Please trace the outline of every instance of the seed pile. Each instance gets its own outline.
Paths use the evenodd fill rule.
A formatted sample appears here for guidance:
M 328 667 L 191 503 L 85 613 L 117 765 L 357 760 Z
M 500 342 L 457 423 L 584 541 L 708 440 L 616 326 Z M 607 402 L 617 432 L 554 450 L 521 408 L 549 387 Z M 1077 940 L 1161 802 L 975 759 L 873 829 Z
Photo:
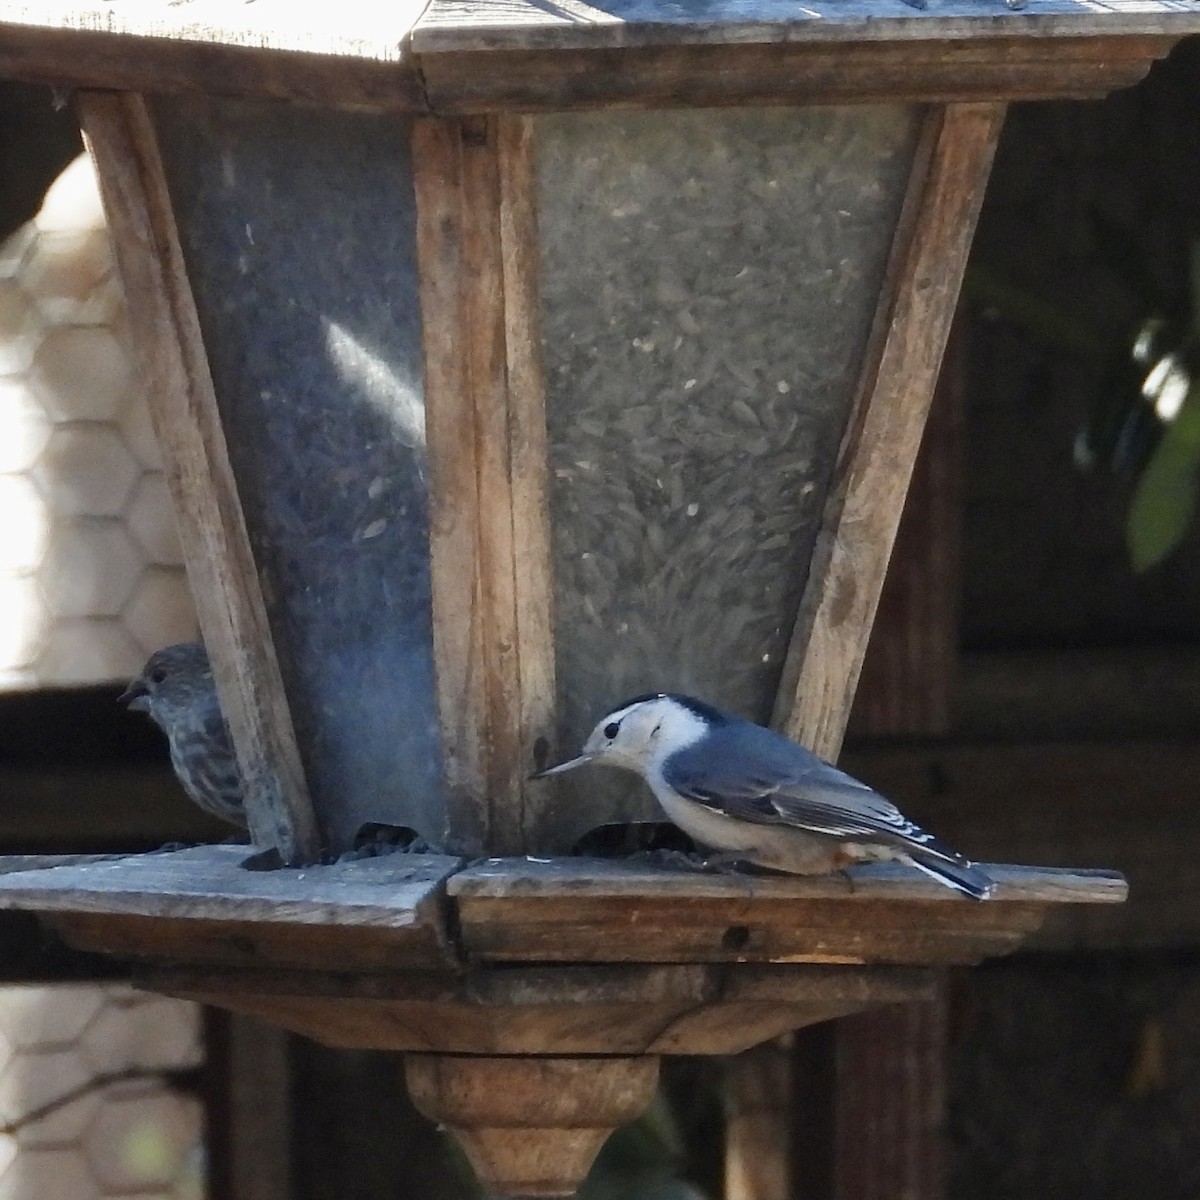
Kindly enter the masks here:
M 547 383 L 561 746 L 578 746 L 600 714 L 620 699 L 651 689 L 690 692 L 761 721 L 769 714 L 875 304 L 915 137 L 914 112 L 902 106 L 566 115 L 539 119 L 537 144 L 543 340 Z M 556 807 L 566 841 L 603 821 L 651 819 L 656 810 L 643 788 L 616 772 L 564 776 L 567 802 Z

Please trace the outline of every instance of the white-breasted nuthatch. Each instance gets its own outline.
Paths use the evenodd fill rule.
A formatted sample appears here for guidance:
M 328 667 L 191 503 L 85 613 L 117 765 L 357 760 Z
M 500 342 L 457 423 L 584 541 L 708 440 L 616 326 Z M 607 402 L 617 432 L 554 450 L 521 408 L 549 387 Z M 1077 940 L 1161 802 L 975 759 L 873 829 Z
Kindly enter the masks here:
M 721 857 L 797 874 L 825 874 L 864 861 L 901 861 L 974 899 L 986 899 L 995 883 L 978 867 L 909 820 L 885 797 L 778 733 L 680 694 L 638 696 L 612 711 L 597 724 L 578 757 L 534 775 L 534 779 L 554 775 L 594 761 L 635 771 L 646 781 L 669 818 L 698 843 L 721 852 Z

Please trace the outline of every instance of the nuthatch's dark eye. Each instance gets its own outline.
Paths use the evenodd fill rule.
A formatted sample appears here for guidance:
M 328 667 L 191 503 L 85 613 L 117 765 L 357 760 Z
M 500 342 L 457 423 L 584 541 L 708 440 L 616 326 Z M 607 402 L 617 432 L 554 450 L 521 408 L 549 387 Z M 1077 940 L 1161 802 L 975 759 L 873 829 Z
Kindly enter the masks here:
M 157 685 L 163 683 L 167 676 L 166 670 L 162 667 L 155 667 L 149 674 L 149 678 L 152 683 Z
M 612 722 L 605 726 L 603 732 L 604 736 L 610 740 L 615 739 L 619 731 L 620 727 L 619 722 Z

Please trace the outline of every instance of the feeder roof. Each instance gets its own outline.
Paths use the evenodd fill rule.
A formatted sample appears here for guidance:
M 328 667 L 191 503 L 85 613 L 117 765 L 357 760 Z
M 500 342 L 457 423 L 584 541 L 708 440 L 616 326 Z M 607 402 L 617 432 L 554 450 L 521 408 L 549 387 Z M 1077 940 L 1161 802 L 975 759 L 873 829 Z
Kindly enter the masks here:
M 740 44 L 805 41 L 958 40 L 983 37 L 1153 34 L 1175 29 L 1180 18 L 1200 19 L 1200 6 L 1191 0 L 818 0 L 601 0 L 600 4 L 580 0 L 432 0 L 412 28 L 412 48 L 417 52 L 545 48 L 609 48 L 634 46 Z
M 657 105 L 829 99 L 992 99 L 1099 94 L 1134 81 L 1182 35 L 1200 31 L 1200 0 L 407 0 L 383 5 L 374 0 L 295 3 L 290 0 L 113 0 L 66 4 L 61 0 L 0 0 L 0 75 L 72 85 L 270 95 L 297 100 L 437 112 L 594 107 L 612 103 Z M 853 61 L 853 45 L 868 61 Z
M 1129 35 L 1200 30 L 1200 4 L 1193 0 L 737 0 L 403 0 L 383 5 L 374 0 L 249 0 L 109 0 L 103 3 L 65 3 L 60 0 L 5 0 L 0 5 L 0 23 L 31 28 L 236 46 L 266 52 L 309 52 L 396 63 L 419 53 L 474 50 L 736 44 L 821 40 L 960 39 L 1004 36 Z

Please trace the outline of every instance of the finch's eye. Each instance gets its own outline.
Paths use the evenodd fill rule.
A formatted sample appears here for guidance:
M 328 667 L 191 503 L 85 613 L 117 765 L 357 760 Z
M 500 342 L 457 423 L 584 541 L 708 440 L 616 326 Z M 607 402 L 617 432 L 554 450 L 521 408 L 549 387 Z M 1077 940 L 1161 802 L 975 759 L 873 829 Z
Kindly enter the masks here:
M 614 740 L 619 731 L 620 727 L 619 722 L 612 722 L 605 726 L 603 732 L 604 736 L 609 740 Z
M 164 668 L 160 667 L 155 667 L 149 674 L 150 681 L 156 685 L 164 682 L 167 674 Z

